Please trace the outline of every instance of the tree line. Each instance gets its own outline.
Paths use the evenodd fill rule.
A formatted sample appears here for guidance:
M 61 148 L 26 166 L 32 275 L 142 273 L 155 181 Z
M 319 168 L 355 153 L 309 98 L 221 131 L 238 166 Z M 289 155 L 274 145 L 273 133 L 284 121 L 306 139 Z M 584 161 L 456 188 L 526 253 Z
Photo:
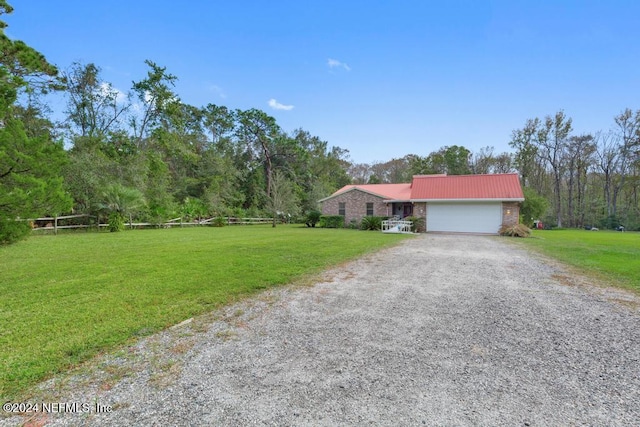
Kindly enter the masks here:
M 462 146 L 445 146 L 424 157 L 412 154 L 386 162 L 371 164 L 350 164 L 348 171 L 354 183 L 382 183 L 409 182 L 414 174 L 453 174 L 519 173 L 526 200 L 523 206 L 523 222 L 531 226 L 535 219 L 554 227 L 590 227 L 615 228 L 621 225 L 627 229 L 640 230 L 640 207 L 638 195 L 640 183 L 640 110 L 634 111 L 627 108 L 613 118 L 611 130 L 577 135 L 573 133 L 572 120 L 562 111 L 542 118 L 527 119 L 522 129 L 513 130 L 509 144 L 515 152 L 494 153 L 494 147 L 484 147 L 474 153 Z
M 522 128 L 513 131 L 510 145 L 515 149 L 514 164 L 520 175 L 522 184 L 532 197 L 539 195 L 550 201 L 546 221 L 560 227 L 597 226 L 607 228 L 615 228 L 621 225 L 629 229 L 640 229 L 640 206 L 638 202 L 638 188 L 640 184 L 640 110 L 626 109 L 614 117 L 611 130 L 577 135 L 573 134 L 572 121 L 562 110 L 543 119 L 536 118 L 527 120 Z
M 300 215 L 317 209 L 317 201 L 346 184 L 409 182 L 414 174 L 473 174 L 519 172 L 527 197 L 523 220 L 542 219 L 560 226 L 604 225 L 612 227 L 622 222 L 629 228 L 640 228 L 637 188 L 639 181 L 640 111 L 626 110 L 614 118 L 615 131 L 573 136 L 571 121 L 562 111 L 553 116 L 527 120 L 524 127 L 513 131 L 510 144 L 514 153 L 494 153 L 493 147 L 485 147 L 474 153 L 462 146 L 444 146 L 424 157 L 413 154 L 376 164 L 351 163 L 348 152 L 300 129 L 285 133 L 273 117 L 258 109 L 233 110 L 221 105 L 192 106 L 182 101 L 175 89 L 177 77 L 148 59 L 146 75 L 135 81 L 125 94 L 103 79 L 99 65 L 74 63 L 62 72 L 48 62 L 43 55 L 22 42 L 9 39 L 2 30 L 7 25 L 0 22 L 0 243 L 12 242 L 29 232 L 28 218 L 74 212 L 107 218 L 114 229 L 121 228 L 126 219 L 157 223 L 176 216 L 191 218 L 202 216 L 274 216 L 280 213 Z M 47 95 L 53 92 L 65 95 L 66 103 L 63 120 L 53 123 Z M 0 15 L 12 12 L 11 6 L 0 0 Z
M 130 91 L 126 96 L 101 79 L 99 68 L 93 64 L 75 64 L 63 76 L 67 84 L 66 136 L 69 162 L 63 170 L 67 188 L 73 196 L 76 211 L 98 214 L 105 209 L 104 200 L 116 200 L 112 207 L 122 215 L 134 214 L 148 222 L 159 222 L 176 214 L 191 217 L 208 215 L 257 216 L 262 212 L 272 215 L 282 212 L 294 215 L 315 208 L 317 200 L 350 181 L 344 166 L 347 162 L 347 151 L 333 146 L 301 128 L 289 133 L 284 132 L 273 117 L 258 109 L 234 110 L 215 104 L 198 107 L 184 103 L 173 89 L 177 78 L 152 61 L 146 61 L 148 68 L 147 77 L 133 83 Z

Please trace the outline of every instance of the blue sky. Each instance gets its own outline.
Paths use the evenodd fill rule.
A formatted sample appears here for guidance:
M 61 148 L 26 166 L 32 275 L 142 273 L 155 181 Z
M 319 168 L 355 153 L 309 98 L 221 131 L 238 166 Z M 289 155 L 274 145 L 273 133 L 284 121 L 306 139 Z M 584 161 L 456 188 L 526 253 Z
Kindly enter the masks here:
M 510 151 L 508 144 L 512 130 L 522 127 L 528 118 L 552 115 L 561 109 L 574 120 L 574 134 L 611 129 L 614 116 L 626 108 L 640 109 L 640 1 L 545 1 L 442 1 L 226 0 L 191 0 L 183 2 L 140 0 L 119 1 L 71 0 L 9 0 L 15 12 L 6 18 L 9 37 L 27 42 L 64 70 L 75 61 L 101 66 L 104 78 L 123 92 L 146 75 L 145 58 L 154 61 L 179 78 L 176 90 L 182 101 L 199 107 L 211 103 L 239 109 L 259 108 L 272 115 L 287 133 L 301 127 L 333 145 L 348 149 L 353 162 L 385 161 L 412 153 L 424 156 L 446 145 L 462 145 L 474 151 L 492 145 L 497 152 Z

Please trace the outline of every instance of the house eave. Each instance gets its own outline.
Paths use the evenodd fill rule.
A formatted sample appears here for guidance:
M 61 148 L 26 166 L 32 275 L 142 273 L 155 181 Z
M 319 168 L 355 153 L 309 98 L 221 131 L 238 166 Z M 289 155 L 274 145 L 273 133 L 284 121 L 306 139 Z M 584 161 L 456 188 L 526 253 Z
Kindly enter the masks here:
M 384 195 L 377 193 L 364 189 L 356 187 L 354 187 L 339 193 L 335 194 L 333 194 L 325 198 L 318 200 L 319 204 L 320 203 L 335 197 L 346 194 L 353 191 L 358 191 L 384 199 L 385 197 Z
M 455 198 L 457 199 L 449 198 L 444 199 L 412 199 L 409 201 L 413 203 L 420 202 L 523 202 L 525 198 Z
M 383 200 L 383 202 L 388 204 L 389 203 L 409 203 L 412 201 L 409 199 L 387 199 Z

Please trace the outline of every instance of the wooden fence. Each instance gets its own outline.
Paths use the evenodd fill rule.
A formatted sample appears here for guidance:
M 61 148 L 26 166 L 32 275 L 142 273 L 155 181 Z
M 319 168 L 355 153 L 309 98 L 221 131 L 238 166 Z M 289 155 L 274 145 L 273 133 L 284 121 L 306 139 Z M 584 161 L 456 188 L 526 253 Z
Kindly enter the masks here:
M 83 214 L 81 215 L 69 215 L 54 217 L 45 217 L 26 220 L 31 222 L 33 232 L 39 231 L 52 230 L 56 235 L 58 230 L 67 229 L 83 229 L 108 227 L 110 224 L 101 223 L 97 223 L 97 217 L 89 215 Z M 209 226 L 215 224 L 219 217 L 205 218 L 190 220 L 185 220 L 181 217 L 177 217 L 161 223 L 133 222 L 131 218 L 126 224 L 130 229 L 139 228 L 166 228 L 192 226 Z M 242 225 L 271 224 L 274 218 L 251 218 L 229 217 L 221 217 L 226 225 Z M 86 224 L 60 225 L 58 222 L 71 219 L 79 219 L 86 218 Z M 92 218 L 96 222 L 91 224 Z

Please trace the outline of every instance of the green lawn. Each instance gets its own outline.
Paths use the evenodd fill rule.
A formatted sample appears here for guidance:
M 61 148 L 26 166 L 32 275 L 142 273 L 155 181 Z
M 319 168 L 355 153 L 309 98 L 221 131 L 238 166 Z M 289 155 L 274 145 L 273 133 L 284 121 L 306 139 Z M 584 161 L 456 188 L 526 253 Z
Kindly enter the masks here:
M 370 251 L 399 242 L 408 236 L 349 230 L 313 229 L 296 226 L 248 226 L 215 228 L 204 227 L 164 230 L 143 230 L 118 233 L 82 233 L 32 237 L 9 247 L 0 247 L 0 401 L 23 394 L 30 386 L 106 350 L 112 349 L 134 338 L 152 333 L 261 289 L 299 279 Z
M 620 286 L 640 292 L 640 233 L 634 232 L 595 231 L 579 230 L 534 230 L 533 238 L 520 240 L 525 245 L 568 264 L 579 268 L 588 273 L 603 279 L 613 285 Z

